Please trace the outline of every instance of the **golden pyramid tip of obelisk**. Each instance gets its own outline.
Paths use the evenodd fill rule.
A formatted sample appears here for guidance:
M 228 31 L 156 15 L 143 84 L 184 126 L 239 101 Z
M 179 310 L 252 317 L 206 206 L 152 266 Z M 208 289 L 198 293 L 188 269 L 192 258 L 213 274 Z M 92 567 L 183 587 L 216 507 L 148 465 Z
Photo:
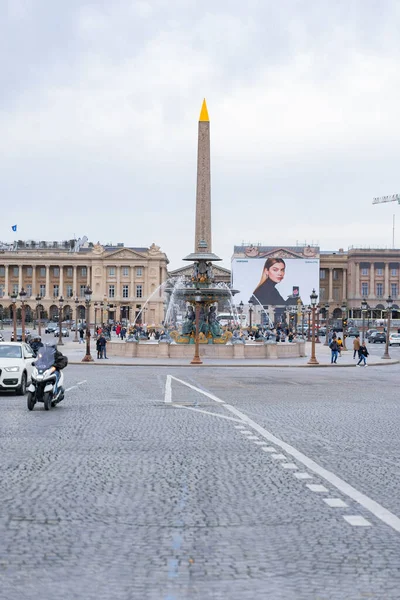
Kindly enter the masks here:
M 206 101 L 204 98 L 203 102 L 200 115 L 199 121 L 202 122 L 209 122 L 209 118 Z

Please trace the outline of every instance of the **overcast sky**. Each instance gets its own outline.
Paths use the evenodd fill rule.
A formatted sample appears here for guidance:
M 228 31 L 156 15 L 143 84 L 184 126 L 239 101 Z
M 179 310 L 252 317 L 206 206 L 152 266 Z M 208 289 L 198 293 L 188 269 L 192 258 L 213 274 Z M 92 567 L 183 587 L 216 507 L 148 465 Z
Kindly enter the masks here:
M 139 246 L 159 245 L 169 256 L 171 269 L 182 265 L 181 258 L 194 250 L 194 227 L 198 117 L 204 96 L 207 100 L 211 124 L 213 250 L 229 269 L 234 244 L 293 245 L 297 242 L 317 243 L 326 250 L 356 246 L 392 247 L 392 218 L 397 215 L 396 247 L 400 247 L 400 207 L 395 203 L 372 206 L 372 197 L 400 192 L 400 3 L 395 0 L 201 0 L 92 0 L 1 0 L 0 5 L 0 152 L 1 242 L 17 239 L 56 240 L 87 235 L 91 241 Z M 18 223 L 17 235 L 10 228 Z

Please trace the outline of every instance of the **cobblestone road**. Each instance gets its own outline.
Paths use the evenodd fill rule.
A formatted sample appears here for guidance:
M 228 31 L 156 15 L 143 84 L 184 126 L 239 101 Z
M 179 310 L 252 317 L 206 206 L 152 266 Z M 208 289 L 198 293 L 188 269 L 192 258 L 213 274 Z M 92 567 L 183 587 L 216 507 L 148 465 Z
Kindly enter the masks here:
M 255 600 L 317 600 L 400 599 L 400 514 L 399 365 L 384 368 L 327 370 L 281 369 L 183 369 L 71 366 L 66 371 L 67 386 L 73 386 L 60 406 L 47 413 L 39 406 L 30 414 L 22 398 L 4 394 L 0 396 L 0 444 L 2 472 L 0 491 L 0 599 L 8 600 L 98 599 L 103 600 Z

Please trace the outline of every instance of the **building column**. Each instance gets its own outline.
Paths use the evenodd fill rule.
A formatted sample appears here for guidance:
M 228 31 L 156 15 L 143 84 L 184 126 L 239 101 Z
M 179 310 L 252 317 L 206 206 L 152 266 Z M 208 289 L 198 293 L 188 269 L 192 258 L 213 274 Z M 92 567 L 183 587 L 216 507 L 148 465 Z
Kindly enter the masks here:
M 9 265 L 5 265 L 5 297 L 9 297 L 10 296 L 9 283 Z
M 374 264 L 375 263 L 371 262 L 370 267 L 370 288 L 369 292 L 370 292 L 369 296 L 374 299 L 376 297 L 375 290 L 375 269 Z
M 120 301 L 121 299 L 121 268 L 120 266 L 116 266 L 116 297 L 117 301 Z
M 103 294 L 107 299 L 108 301 L 108 293 L 107 276 L 107 266 L 103 266 L 103 282 L 104 288 L 103 290 L 104 294 Z
M 355 283 L 355 298 L 358 299 L 359 299 L 360 295 L 360 267 L 359 263 L 355 263 L 356 270 Z
M 131 266 L 130 269 L 130 294 L 129 292 L 130 301 L 132 301 L 132 303 L 135 299 L 134 292 L 134 271 L 135 267 Z
M 342 300 L 345 301 L 347 300 L 347 270 L 348 269 L 344 268 L 342 270 Z
M 32 265 L 32 295 L 34 299 L 38 293 L 38 292 L 36 289 L 36 265 Z
M 50 292 L 50 267 L 49 265 L 45 265 L 46 269 L 46 281 L 45 298 L 47 299 L 51 299 Z
M 385 263 L 384 282 L 384 295 L 386 299 L 390 293 L 389 286 L 389 263 Z
M 87 271 L 87 286 L 88 286 L 93 290 L 92 286 L 91 285 L 91 267 L 89 266 L 86 267 Z
M 333 302 L 333 269 L 331 268 L 329 268 L 329 275 L 328 294 L 328 302 Z
M 64 296 L 64 280 L 63 265 L 60 265 L 59 268 L 60 272 L 59 281 L 59 296 Z
M 75 296 L 75 297 L 79 297 L 79 295 L 77 287 L 77 267 L 75 264 L 73 267 L 73 288 Z
M 22 275 L 23 271 L 23 267 L 24 266 L 20 265 L 18 267 L 18 278 L 19 276 L 18 282 L 18 287 L 19 285 L 18 293 L 22 288 L 23 280 Z

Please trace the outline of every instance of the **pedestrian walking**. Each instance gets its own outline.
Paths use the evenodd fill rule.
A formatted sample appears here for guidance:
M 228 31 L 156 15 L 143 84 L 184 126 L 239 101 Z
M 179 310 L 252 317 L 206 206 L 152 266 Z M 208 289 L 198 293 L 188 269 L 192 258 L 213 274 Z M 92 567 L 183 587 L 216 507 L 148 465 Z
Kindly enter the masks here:
M 80 336 L 79 341 L 80 345 L 82 343 L 84 343 L 84 330 L 85 329 L 81 328 L 79 330 L 79 336 Z
M 107 358 L 106 353 L 106 347 L 107 341 L 104 335 L 102 333 L 99 337 L 98 342 L 100 350 L 100 358 L 108 359 Z
M 336 364 L 339 352 L 339 346 L 337 341 L 335 340 L 337 339 L 333 339 L 330 345 L 331 353 L 331 364 Z
M 338 337 L 337 341 L 339 356 L 341 357 L 342 354 L 343 342 L 341 338 L 342 337 Z
M 357 356 L 359 355 L 360 343 L 359 335 L 356 335 L 353 341 L 353 359 Z
M 357 366 L 361 366 L 360 363 L 363 362 L 363 366 L 367 366 L 367 358 L 369 354 L 368 350 L 366 346 L 365 342 L 363 342 L 360 347 L 359 352 L 359 360 L 357 364 Z

